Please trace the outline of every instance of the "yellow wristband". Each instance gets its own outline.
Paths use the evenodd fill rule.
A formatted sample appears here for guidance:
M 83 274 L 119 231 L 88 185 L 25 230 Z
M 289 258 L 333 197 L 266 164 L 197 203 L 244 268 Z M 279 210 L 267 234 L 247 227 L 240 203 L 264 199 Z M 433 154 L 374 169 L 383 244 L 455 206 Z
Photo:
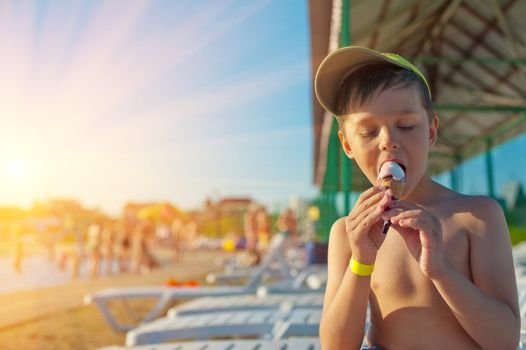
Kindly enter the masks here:
M 357 275 L 362 276 L 370 276 L 372 273 L 374 269 L 374 264 L 369 265 L 365 264 L 363 264 L 355 260 L 354 257 L 351 257 L 350 262 L 349 264 L 352 272 Z

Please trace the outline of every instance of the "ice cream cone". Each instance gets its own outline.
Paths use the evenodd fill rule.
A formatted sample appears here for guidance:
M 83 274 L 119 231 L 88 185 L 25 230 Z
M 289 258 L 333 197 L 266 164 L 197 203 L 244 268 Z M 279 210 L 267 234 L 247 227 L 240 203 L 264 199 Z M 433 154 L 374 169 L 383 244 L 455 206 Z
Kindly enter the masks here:
M 379 186 L 382 186 L 390 189 L 393 193 L 393 197 L 396 199 L 400 199 L 402 194 L 405 182 L 405 172 L 400 165 L 393 161 L 389 161 L 384 163 L 380 169 L 377 181 Z M 382 229 L 382 233 L 386 234 L 388 231 L 391 224 L 390 220 L 386 220 Z
M 403 191 L 404 186 L 405 182 L 401 180 L 397 180 L 391 177 L 386 177 L 388 178 L 384 178 L 380 179 L 379 184 L 381 186 L 383 186 L 391 189 L 395 198 L 400 199 Z
M 405 172 L 400 165 L 393 161 L 388 161 L 383 164 L 379 171 L 378 180 L 378 185 L 386 187 L 391 189 L 395 198 L 400 199 L 402 194 L 405 181 Z

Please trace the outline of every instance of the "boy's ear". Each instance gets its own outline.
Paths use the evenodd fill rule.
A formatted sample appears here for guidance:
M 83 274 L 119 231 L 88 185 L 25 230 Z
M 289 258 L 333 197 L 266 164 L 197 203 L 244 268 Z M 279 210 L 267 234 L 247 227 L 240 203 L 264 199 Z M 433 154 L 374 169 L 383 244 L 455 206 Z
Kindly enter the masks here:
M 429 145 L 432 146 L 437 142 L 438 138 L 438 132 L 439 122 L 437 114 L 434 114 L 434 115 L 429 127 Z
M 338 136 L 343 149 L 347 156 L 351 159 L 353 159 L 353 156 L 351 148 L 349 144 L 345 138 L 341 130 L 338 131 Z

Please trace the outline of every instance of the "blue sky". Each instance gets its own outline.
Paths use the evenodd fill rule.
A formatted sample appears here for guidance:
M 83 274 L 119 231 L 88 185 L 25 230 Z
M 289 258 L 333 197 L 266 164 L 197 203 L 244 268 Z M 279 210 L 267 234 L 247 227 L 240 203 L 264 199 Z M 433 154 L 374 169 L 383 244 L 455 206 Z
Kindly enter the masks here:
M 503 144 L 496 146 L 491 152 L 494 171 L 494 187 L 496 196 L 501 196 L 505 186 L 511 182 L 519 181 L 524 188 L 526 178 L 524 174 L 526 171 L 526 140 L 526 133 L 514 138 Z M 485 155 L 482 154 L 462 163 L 458 169 L 459 183 L 458 191 L 467 194 L 488 194 L 489 190 L 486 174 L 486 164 Z M 450 175 L 447 173 L 437 177 L 437 180 L 447 186 L 450 186 Z
M 58 197 L 78 198 L 82 203 L 116 213 L 125 201 L 169 200 L 184 208 L 197 207 L 208 196 L 246 195 L 268 205 L 284 204 L 290 196 L 312 196 L 317 192 L 312 185 L 312 149 L 309 38 L 307 0 L 270 1 L 216 0 L 90 1 L 5 1 L 0 3 L 0 77 L 0 126 L 3 136 L 0 140 L 0 205 L 12 204 L 29 206 L 34 200 Z
M 208 197 L 247 196 L 272 207 L 283 206 L 290 197 L 313 197 L 317 192 L 312 183 L 311 75 L 307 0 L 146 0 L 126 1 L 74 0 L 0 1 L 0 131 L 0 205 L 30 206 L 35 199 L 76 198 L 86 205 L 116 214 L 126 201 L 170 201 L 186 209 L 197 207 Z M 526 144 L 526 136 L 494 149 L 496 191 L 525 171 L 523 162 L 510 162 Z M 474 174 L 485 174 L 482 157 L 467 161 L 461 168 L 460 192 L 475 194 L 487 192 L 485 178 Z M 450 184 L 446 174 L 438 178 L 445 184 Z

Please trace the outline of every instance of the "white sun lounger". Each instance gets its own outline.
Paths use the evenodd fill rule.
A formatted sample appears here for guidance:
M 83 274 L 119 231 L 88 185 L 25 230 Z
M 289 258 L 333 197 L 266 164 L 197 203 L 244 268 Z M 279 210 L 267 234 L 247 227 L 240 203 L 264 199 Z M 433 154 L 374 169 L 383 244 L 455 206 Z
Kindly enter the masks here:
M 239 284 L 241 281 L 249 279 L 263 268 L 264 274 L 276 278 L 293 277 L 298 269 L 298 266 L 286 258 L 286 254 L 289 244 L 289 240 L 282 234 L 275 234 L 270 243 L 268 252 L 264 257 L 260 264 L 256 266 L 247 267 L 227 266 L 224 271 L 220 272 L 209 273 L 206 277 L 207 284 L 226 285 Z
M 289 305 L 284 305 L 280 310 L 219 312 L 162 318 L 140 326 L 128 332 L 126 336 L 126 346 L 145 344 L 155 344 L 169 341 L 195 339 L 202 340 L 217 337 L 227 337 L 248 336 L 269 339 L 279 339 L 294 336 L 317 336 L 322 312 L 321 308 L 291 309 Z
M 285 295 L 298 293 L 311 294 L 314 290 L 302 287 L 298 288 L 294 287 L 294 280 L 280 285 L 279 287 L 263 286 L 253 283 L 242 286 L 218 287 L 213 286 L 176 288 L 170 287 L 142 287 L 105 289 L 94 294 L 86 296 L 84 300 L 86 304 L 94 303 L 99 309 L 101 313 L 110 326 L 116 331 L 121 332 L 125 332 L 132 329 L 138 325 L 150 322 L 159 316 L 172 302 L 176 301 L 208 297 L 236 296 L 247 295 L 257 295 L 264 297 L 272 293 Z M 155 306 L 137 324 L 127 325 L 118 322 L 111 311 L 109 305 L 113 301 L 119 300 L 124 302 L 131 299 L 146 299 L 151 298 L 158 300 Z
M 173 302 L 177 300 L 181 300 L 192 299 L 209 296 L 226 296 L 241 295 L 251 293 L 256 293 L 259 285 L 251 284 L 243 286 L 221 287 L 186 287 L 182 288 L 166 287 L 144 287 L 122 288 L 115 288 L 105 289 L 94 294 L 85 296 L 84 301 L 85 304 L 95 303 L 104 318 L 115 331 L 121 332 L 125 332 L 132 329 L 138 325 L 152 321 L 156 318 Z M 119 323 L 111 311 L 109 305 L 110 302 L 118 300 L 126 302 L 131 299 L 147 299 L 149 298 L 156 299 L 158 303 L 136 324 L 127 325 Z
M 202 341 L 182 342 L 163 344 L 153 344 L 129 347 L 119 346 L 111 346 L 98 349 L 99 350 L 321 350 L 321 346 L 318 338 L 312 337 L 301 337 L 299 338 L 292 338 L 280 340 L 220 340 Z M 521 343 L 516 350 L 526 350 L 526 346 Z
M 256 272 L 245 285 L 239 286 L 211 286 L 178 288 L 172 287 L 134 287 L 112 288 L 102 290 L 90 295 L 86 295 L 84 299 L 85 304 L 95 303 L 105 319 L 114 330 L 120 332 L 124 332 L 132 329 L 139 324 L 143 324 L 153 320 L 159 316 L 166 308 L 171 303 L 177 300 L 184 300 L 210 296 L 224 296 L 233 295 L 252 294 L 256 293 L 262 282 L 265 274 L 268 268 L 280 254 L 281 250 L 285 243 L 285 239 L 282 235 L 273 239 L 270 253 L 266 255 Z M 118 300 L 125 301 L 131 299 L 145 299 L 147 298 L 153 298 L 158 301 L 153 308 L 136 324 L 127 325 L 118 322 L 112 313 L 109 307 L 109 302 Z M 285 286 L 281 289 L 290 289 L 299 284 L 294 284 L 293 279 L 287 279 Z
M 324 265 L 313 265 L 306 268 L 302 271 L 293 279 L 285 280 L 281 282 L 268 285 L 259 286 L 257 293 L 260 298 L 271 294 L 296 294 L 301 293 L 324 292 L 327 281 L 327 264 Z
M 129 347 L 115 346 L 106 347 L 98 350 L 322 350 L 318 338 L 314 337 L 302 337 L 300 338 L 292 338 L 280 340 L 221 340 L 203 341 L 183 342 L 164 344 L 158 344 Z
M 247 295 L 220 297 L 208 297 L 196 299 L 170 309 L 167 316 L 172 317 L 219 312 L 278 310 L 285 304 L 290 305 L 290 309 L 299 308 L 322 308 L 323 302 L 323 293 L 317 292 L 315 293 L 287 294 L 269 295 L 261 298 L 256 295 Z

